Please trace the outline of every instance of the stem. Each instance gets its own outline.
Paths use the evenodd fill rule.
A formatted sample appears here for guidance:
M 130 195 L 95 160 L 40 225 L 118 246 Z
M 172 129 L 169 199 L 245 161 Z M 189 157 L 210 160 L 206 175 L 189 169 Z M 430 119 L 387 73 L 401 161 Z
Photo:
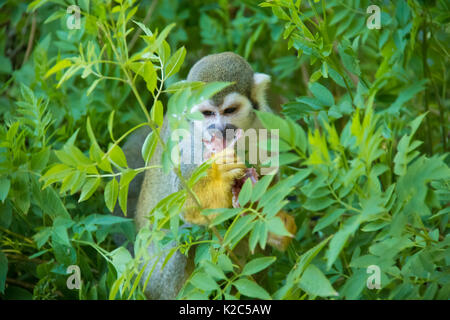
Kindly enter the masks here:
M 427 13 L 425 10 L 425 16 L 422 30 L 423 34 L 422 53 L 423 74 L 424 78 L 428 78 L 427 52 L 427 17 Z M 427 132 L 427 152 L 430 156 L 433 154 L 432 145 L 431 126 L 430 121 L 430 116 L 427 116 L 425 120 L 426 120 Z M 429 107 L 429 93 L 428 86 L 426 84 L 424 97 L 425 109 L 426 112 L 429 112 L 430 108 Z
M 32 15 L 32 21 L 31 30 L 27 46 L 27 48 L 24 59 L 22 65 L 23 66 L 28 59 L 31 53 L 32 48 L 36 30 L 36 17 L 34 12 Z
M 147 13 L 143 21 L 144 26 L 145 25 L 149 22 L 152 15 L 155 9 L 158 2 L 158 0 L 153 0 Z M 137 41 L 139 37 L 142 33 L 142 29 L 139 28 L 134 35 L 128 46 L 129 51 L 131 51 Z
M 122 175 L 122 172 L 118 172 L 120 173 L 110 174 L 88 175 L 85 177 L 100 178 L 109 178 L 114 177 Z M 133 169 L 135 171 L 140 171 L 139 173 L 148 169 L 160 168 L 163 166 L 157 165 L 152 165 L 154 166 L 149 166 Z

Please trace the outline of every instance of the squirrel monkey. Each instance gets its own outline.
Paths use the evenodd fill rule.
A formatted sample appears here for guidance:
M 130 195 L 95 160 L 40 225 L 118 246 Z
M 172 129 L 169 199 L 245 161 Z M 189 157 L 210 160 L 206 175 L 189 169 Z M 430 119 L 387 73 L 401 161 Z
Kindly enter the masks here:
M 256 115 L 255 110 L 271 111 L 265 99 L 265 93 L 270 80 L 269 75 L 254 72 L 248 62 L 240 56 L 230 51 L 218 54 L 208 55 L 197 62 L 191 69 L 186 80 L 209 82 L 220 81 L 235 82 L 207 100 L 192 108 L 192 112 L 199 111 L 204 115 L 204 121 L 192 121 L 192 127 L 196 127 L 201 130 L 217 130 L 225 135 L 227 129 L 258 129 L 263 127 Z M 206 177 L 201 178 L 193 188 L 201 203 L 201 209 L 191 197 L 187 198 L 181 218 L 187 223 L 203 225 L 209 224 L 207 218 L 200 214 L 202 208 L 221 208 L 232 207 L 232 195 L 231 188 L 235 179 L 242 177 L 246 168 L 244 164 L 237 160 L 233 148 L 226 148 L 212 156 L 213 164 L 209 169 Z M 160 201 L 171 194 L 180 190 L 182 186 L 178 178 L 174 172 L 165 175 L 161 169 L 156 168 L 145 172 L 135 210 L 133 204 L 129 215 L 134 216 L 137 229 L 141 229 L 145 224 L 149 214 Z M 156 266 L 146 288 L 146 296 L 151 299 L 174 299 L 189 275 L 190 269 L 188 258 L 177 251 L 162 269 L 163 256 Z M 269 235 L 268 243 L 281 250 L 285 249 L 289 241 L 280 237 L 276 238 Z M 162 147 L 158 144 L 149 165 L 159 165 L 162 160 Z M 181 170 L 184 177 L 188 179 L 197 166 L 196 164 L 185 164 L 181 163 Z M 296 229 L 293 218 L 285 213 L 280 213 L 289 231 L 295 233 Z M 165 120 L 161 129 L 162 139 L 166 140 L 170 138 L 170 131 Z M 146 134 L 139 132 L 142 142 L 138 147 L 142 146 Z M 151 246 L 148 250 L 153 254 L 156 249 Z M 144 280 L 150 270 L 145 270 L 143 278 Z
M 239 55 L 231 52 L 226 52 L 207 56 L 198 61 L 191 69 L 187 77 L 187 81 L 200 81 L 207 82 L 222 81 L 234 83 L 216 94 L 210 99 L 192 107 L 192 112 L 199 111 L 204 115 L 204 121 L 194 121 L 191 127 L 196 127 L 201 132 L 216 130 L 226 136 L 226 129 L 239 129 L 246 130 L 251 128 L 258 129 L 263 127 L 256 116 L 254 110 L 270 111 L 265 98 L 265 92 L 270 80 L 270 76 L 260 73 L 254 73 L 249 63 Z M 146 171 L 136 209 L 136 223 L 139 230 L 144 225 L 146 217 L 159 201 L 182 188 L 181 183 L 173 171 L 167 177 L 159 168 Z M 203 207 L 211 208 L 203 204 L 217 205 L 220 198 L 224 197 L 224 189 L 218 187 L 231 182 L 245 167 L 243 163 L 236 166 L 224 165 L 218 165 L 208 172 L 213 173 L 211 177 L 200 182 L 203 188 L 195 187 L 196 193 Z M 187 223 L 206 224 L 205 217 L 201 218 L 190 209 L 188 212 L 182 215 Z M 184 177 L 189 178 L 191 174 L 196 168 L 197 164 L 187 164 L 181 163 L 181 170 Z M 158 145 L 149 165 L 161 163 L 162 148 Z M 169 139 L 170 133 L 165 120 L 161 131 L 162 139 Z

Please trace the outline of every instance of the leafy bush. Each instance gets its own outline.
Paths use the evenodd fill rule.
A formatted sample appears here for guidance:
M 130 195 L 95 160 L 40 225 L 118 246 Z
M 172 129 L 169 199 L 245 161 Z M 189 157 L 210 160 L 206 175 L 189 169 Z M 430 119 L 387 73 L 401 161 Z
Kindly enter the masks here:
M 29 4 L 19 1 L 1 2 L 0 46 L 1 116 L 0 137 L 0 296 L 6 299 L 145 299 L 140 281 L 150 258 L 146 249 L 150 243 L 158 245 L 175 239 L 179 245 L 170 252 L 195 250 L 195 270 L 178 297 L 182 298 L 339 299 L 448 299 L 450 293 L 448 224 L 450 171 L 448 164 L 448 109 L 447 86 L 449 5 L 444 1 L 381 1 L 381 30 L 366 27 L 368 1 L 197 1 L 154 1 L 149 5 L 129 1 L 81 1 L 81 29 L 69 30 L 66 25 L 66 9 L 70 2 L 37 0 Z M 141 154 L 146 161 L 151 157 L 159 140 L 164 110 L 171 115 L 169 123 L 173 129 L 187 127 L 187 120 L 200 116 L 188 113 L 190 106 L 222 89 L 227 83 L 200 84 L 182 82 L 190 66 L 203 55 L 227 50 L 235 51 L 248 59 L 256 70 L 272 75 L 271 104 L 281 115 L 257 113 L 267 129 L 279 129 L 281 180 L 271 187 L 269 175 L 253 186 L 246 184 L 238 197 L 243 209 L 222 209 L 210 228 L 180 229 L 179 213 L 188 193 L 209 165 L 200 166 L 188 181 L 180 176 L 186 188 L 161 201 L 150 217 L 151 228 L 145 228 L 136 234 L 132 220 L 110 215 L 117 203 L 125 212 L 129 182 L 149 166 L 131 170 L 121 146 L 128 135 L 141 126 L 152 127 Z M 247 235 L 250 248 L 266 247 L 268 231 L 283 235 L 286 231 L 275 215 L 282 207 L 294 216 L 299 229 L 287 251 L 257 250 L 242 263 L 231 250 Z M 72 264 L 80 267 L 83 282 L 79 291 L 67 288 L 67 268 Z M 117 248 L 112 241 L 112 234 L 122 233 L 134 247 L 134 258 L 124 246 Z M 380 268 L 381 289 L 368 289 L 367 280 L 374 265 Z M 163 169 L 181 172 L 168 156 L 172 146 L 164 143 Z M 171 229 L 168 235 L 161 228 Z

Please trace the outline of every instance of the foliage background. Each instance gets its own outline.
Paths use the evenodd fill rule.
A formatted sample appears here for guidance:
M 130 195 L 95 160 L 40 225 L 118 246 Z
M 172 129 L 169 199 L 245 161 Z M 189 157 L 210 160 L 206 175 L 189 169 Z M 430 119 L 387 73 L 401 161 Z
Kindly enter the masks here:
M 150 241 L 161 242 L 176 238 L 184 251 L 197 242 L 196 270 L 180 296 L 185 298 L 364 299 L 448 299 L 450 291 L 448 218 L 450 171 L 448 165 L 448 118 L 449 4 L 445 1 L 256 1 L 251 0 L 191 1 L 77 1 L 82 11 L 81 30 L 67 30 L 65 9 L 75 1 L 0 1 L 0 6 L 0 267 L 0 297 L 6 299 L 140 299 L 144 297 L 136 279 L 142 269 L 139 253 Z M 219 221 L 216 230 L 225 237 L 222 242 L 208 230 L 199 228 L 178 233 L 178 210 L 186 195 L 182 193 L 162 205 L 152 218 L 158 228 L 137 235 L 134 260 L 126 250 L 115 246 L 110 235 L 121 232 L 133 243 L 136 237 L 131 220 L 111 216 L 109 211 L 128 189 L 111 177 L 111 163 L 130 179 L 137 173 L 127 168 L 120 149 L 122 135 L 143 121 L 142 104 L 151 112 L 147 114 L 157 124 L 163 107 L 181 115 L 182 93 L 194 95 L 207 89 L 173 87 L 172 95 L 159 89 L 162 71 L 175 70 L 164 81 L 164 89 L 185 78 L 190 66 L 203 55 L 229 50 L 245 56 L 256 70 L 272 76 L 269 104 L 283 116 L 258 115 L 268 128 L 282 128 L 282 180 L 266 192 L 267 185 L 245 190 L 241 200 L 256 201 L 264 194 L 274 205 L 261 203 L 263 219 L 224 209 L 234 223 Z M 264 258 L 260 253 L 249 257 L 245 267 L 233 266 L 227 248 L 242 239 L 235 235 L 250 234 L 250 243 L 265 245 L 268 231 L 283 233 L 272 217 L 282 205 L 294 215 L 299 229 L 286 254 L 274 250 Z M 99 57 L 124 64 L 153 45 L 154 58 L 138 57 L 136 66 L 126 65 L 129 74 L 135 75 L 132 85 L 121 80 L 127 73 L 115 64 L 89 63 Z M 73 264 L 80 266 L 83 282 L 81 290 L 68 290 L 66 268 Z M 381 30 L 366 28 L 366 8 L 374 3 L 381 8 Z M 368 265 L 381 266 L 382 289 L 370 290 L 366 287 Z M 175 22 L 165 41 L 158 42 L 150 31 L 161 30 Z M 255 282 L 252 275 L 267 268 L 265 279 Z M 169 224 L 172 233 L 165 238 L 157 230 Z M 110 34 L 120 53 L 115 54 L 105 34 Z M 135 68 L 153 68 L 154 79 Z M 154 57 L 163 58 L 161 70 Z M 85 57 L 77 61 L 80 46 Z M 101 25 L 110 27 L 102 33 Z

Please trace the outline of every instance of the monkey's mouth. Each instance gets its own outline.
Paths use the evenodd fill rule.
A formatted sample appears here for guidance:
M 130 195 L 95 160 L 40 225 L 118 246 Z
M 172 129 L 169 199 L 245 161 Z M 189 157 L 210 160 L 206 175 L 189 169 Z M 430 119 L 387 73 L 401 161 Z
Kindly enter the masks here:
M 203 138 L 202 140 L 204 147 L 204 159 L 209 159 L 212 155 L 221 151 L 226 148 L 233 148 L 236 143 L 243 135 L 243 130 L 239 129 L 235 130 L 234 135 L 230 137 L 228 134 L 225 138 L 220 131 L 215 129 L 209 132 L 209 138 Z

